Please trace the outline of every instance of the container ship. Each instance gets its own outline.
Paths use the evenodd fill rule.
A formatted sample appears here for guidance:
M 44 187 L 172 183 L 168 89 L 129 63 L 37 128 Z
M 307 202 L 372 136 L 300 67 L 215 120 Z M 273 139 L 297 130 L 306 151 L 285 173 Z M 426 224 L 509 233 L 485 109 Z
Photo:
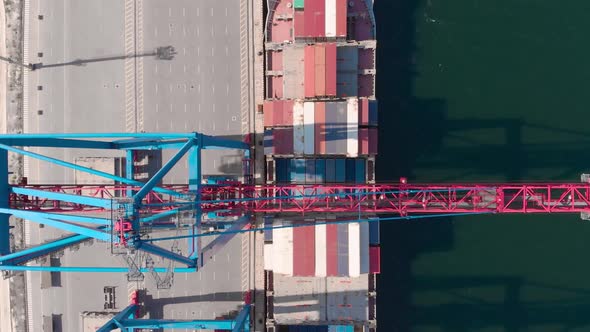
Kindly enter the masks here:
M 262 109 L 264 116 L 264 150 L 266 165 L 266 183 L 295 185 L 375 183 L 375 156 L 377 152 L 377 101 L 375 97 L 375 23 L 372 0 L 267 0 L 265 30 L 265 99 Z M 376 276 L 380 270 L 379 224 L 374 222 L 356 223 L 328 223 L 332 220 L 345 219 L 345 215 L 330 214 L 323 217 L 305 221 L 306 225 L 319 221 L 318 225 L 280 228 L 266 231 L 264 254 L 266 298 L 266 326 L 268 332 L 305 331 L 331 332 L 376 331 Z M 266 223 L 289 225 L 299 222 L 280 215 L 266 216 Z

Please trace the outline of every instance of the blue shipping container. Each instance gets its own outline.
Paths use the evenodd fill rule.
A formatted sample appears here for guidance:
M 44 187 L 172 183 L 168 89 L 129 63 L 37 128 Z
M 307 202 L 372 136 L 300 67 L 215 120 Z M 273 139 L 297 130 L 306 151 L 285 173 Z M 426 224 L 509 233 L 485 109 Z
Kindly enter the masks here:
M 346 159 L 346 170 L 345 174 L 346 174 L 345 178 L 345 182 L 351 184 L 355 183 L 356 177 L 355 168 L 355 164 L 356 160 L 354 159 Z
M 360 184 L 366 182 L 365 179 L 366 171 L 365 173 L 366 167 L 366 163 L 364 159 L 356 159 L 355 171 L 356 173 L 355 179 L 356 181 L 355 182 Z
M 320 326 L 306 325 L 296 326 L 292 325 L 291 327 L 290 325 L 288 331 L 291 332 L 329 332 L 329 326 Z
M 333 182 L 340 183 L 344 183 L 346 179 L 346 167 L 345 160 L 343 159 L 335 159 L 335 181 Z
M 320 184 L 322 183 L 326 183 L 326 160 L 324 159 L 317 159 L 316 162 L 315 166 L 316 176 L 316 183 Z
M 275 181 L 278 183 L 287 183 L 291 181 L 289 181 L 290 169 L 290 163 L 288 159 L 287 159 L 280 158 L 275 160 L 275 176 L 276 174 Z
M 314 184 L 316 183 L 316 179 L 315 160 L 313 159 L 306 159 L 305 162 L 305 168 L 306 166 L 305 173 L 305 183 L 308 184 Z
M 326 165 L 326 183 L 335 183 L 336 181 L 336 161 L 333 159 L 328 159 L 325 161 Z
M 274 154 L 273 143 L 273 134 L 272 130 L 268 129 L 264 131 L 264 141 L 263 139 L 264 153 L 266 155 L 270 155 Z
M 369 222 L 369 244 L 372 245 L 379 245 L 380 243 L 380 222 L 376 221 L 373 221 Z
M 354 332 L 354 326 L 350 325 L 330 325 L 328 328 L 328 332 Z
M 305 159 L 291 159 L 290 162 L 290 182 L 295 183 L 304 184 L 306 179 L 305 174 L 305 170 L 306 166 Z
M 369 100 L 369 125 L 378 125 L 378 101 L 376 100 Z

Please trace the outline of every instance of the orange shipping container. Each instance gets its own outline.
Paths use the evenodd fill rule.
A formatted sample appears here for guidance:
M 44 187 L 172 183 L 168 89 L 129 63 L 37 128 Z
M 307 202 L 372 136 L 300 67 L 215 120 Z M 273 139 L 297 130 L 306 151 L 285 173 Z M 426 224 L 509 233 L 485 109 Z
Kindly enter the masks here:
M 312 45 L 306 45 L 304 52 L 304 83 L 305 97 L 310 98 L 315 96 L 315 47 Z

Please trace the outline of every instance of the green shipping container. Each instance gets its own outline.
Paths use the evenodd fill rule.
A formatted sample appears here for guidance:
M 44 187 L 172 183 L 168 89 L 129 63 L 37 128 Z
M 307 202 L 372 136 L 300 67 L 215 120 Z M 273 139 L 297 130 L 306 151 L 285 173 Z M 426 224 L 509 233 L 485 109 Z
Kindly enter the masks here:
M 297 9 L 304 9 L 304 0 L 294 0 L 294 8 Z

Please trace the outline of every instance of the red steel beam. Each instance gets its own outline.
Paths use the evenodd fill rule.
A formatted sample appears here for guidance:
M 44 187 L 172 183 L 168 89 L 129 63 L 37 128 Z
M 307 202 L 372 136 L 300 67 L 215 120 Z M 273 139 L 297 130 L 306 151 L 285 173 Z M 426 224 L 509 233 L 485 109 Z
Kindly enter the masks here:
M 277 213 L 277 212 L 302 214 L 318 212 L 345 212 L 384 213 L 404 215 L 419 213 L 451 213 L 474 212 L 507 213 L 569 213 L 590 212 L 590 183 L 536 183 L 534 184 L 421 184 L 335 185 L 274 185 L 252 186 L 239 185 L 221 186 L 203 186 L 202 205 L 204 211 L 226 210 Z M 21 209 L 42 210 L 49 212 L 84 211 L 97 211 L 95 208 L 19 195 L 11 195 L 10 202 L 12 207 Z M 105 198 L 116 198 L 119 193 L 123 194 L 128 186 L 40 186 L 28 185 L 24 187 Z M 148 204 L 175 203 L 177 198 L 151 192 L 144 202 Z M 186 194 L 189 188 L 185 185 L 163 186 Z M 153 210 L 161 210 L 167 207 L 154 207 Z

